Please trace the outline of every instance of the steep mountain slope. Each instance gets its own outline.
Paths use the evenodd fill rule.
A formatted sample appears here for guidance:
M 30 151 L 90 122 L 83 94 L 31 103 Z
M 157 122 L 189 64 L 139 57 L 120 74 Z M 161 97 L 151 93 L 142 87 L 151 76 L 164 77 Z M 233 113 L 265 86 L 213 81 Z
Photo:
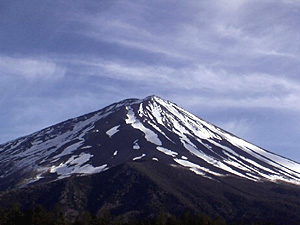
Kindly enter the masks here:
M 264 181 L 281 182 L 300 184 L 300 164 L 262 149 L 239 138 L 189 113 L 175 104 L 155 96 L 151 96 L 144 99 L 128 99 L 111 105 L 101 110 L 60 123 L 32 134 L 7 143 L 0 146 L 0 190 L 4 190 L 57 180 L 75 175 L 85 175 L 97 173 L 104 171 L 126 162 L 143 160 L 150 161 L 157 161 L 170 165 L 184 167 L 205 178 L 217 180 L 222 177 L 233 176 L 258 182 Z

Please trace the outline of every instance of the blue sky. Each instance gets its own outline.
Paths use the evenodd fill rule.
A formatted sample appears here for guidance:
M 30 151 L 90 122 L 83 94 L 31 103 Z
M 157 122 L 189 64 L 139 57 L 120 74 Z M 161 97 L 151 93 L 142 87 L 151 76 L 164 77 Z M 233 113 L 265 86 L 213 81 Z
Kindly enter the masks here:
M 25 135 L 70 118 L 102 108 L 108 104 L 128 98 L 142 98 L 154 94 L 174 102 L 196 115 L 221 127 L 261 147 L 300 162 L 300 17 L 300 0 L 220 0 L 160 1 L 126 0 L 80 1 L 32 0 L 14 1 L 2 0 L 0 4 L 0 122 L 0 143 Z

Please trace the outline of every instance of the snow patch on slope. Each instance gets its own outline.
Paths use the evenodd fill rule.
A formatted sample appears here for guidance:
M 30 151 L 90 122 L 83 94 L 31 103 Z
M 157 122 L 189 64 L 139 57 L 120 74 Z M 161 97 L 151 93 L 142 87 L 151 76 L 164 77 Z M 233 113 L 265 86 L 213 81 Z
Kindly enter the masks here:
M 117 126 L 116 126 L 108 130 L 106 133 L 110 138 L 115 134 L 120 131 L 117 129 L 121 126 L 119 125 Z
M 92 133 L 99 132 L 95 127 L 96 122 L 115 112 L 123 106 L 127 109 L 125 122 L 135 129 L 141 131 L 147 141 L 155 145 L 154 151 L 156 155 L 151 155 L 152 160 L 158 160 L 158 151 L 173 157 L 176 163 L 189 169 L 197 174 L 204 176 L 212 175 L 219 176 L 220 174 L 213 171 L 222 171 L 223 175 L 233 174 L 237 176 L 257 181 L 263 180 L 282 181 L 300 184 L 300 164 L 262 149 L 230 134 L 223 130 L 195 116 L 174 104 L 156 97 L 148 97 L 146 106 L 145 100 L 126 100 L 108 107 L 100 112 L 73 119 L 58 125 L 43 130 L 0 146 L 1 161 L 0 165 L 1 179 L 17 171 L 28 171 L 35 175 L 26 182 L 34 182 L 42 178 L 48 172 L 57 173 L 61 179 L 75 173 L 86 174 L 100 172 L 108 168 L 106 164 L 96 167 L 88 163 L 93 155 L 81 151 L 91 151 L 92 146 L 86 145 L 85 138 Z M 110 138 L 118 132 L 121 124 L 105 131 Z M 137 139 L 130 148 L 138 150 L 140 146 Z M 119 151 L 110 152 L 109 158 L 113 160 Z M 137 160 L 147 156 L 143 154 L 132 159 Z M 171 150 L 163 146 L 172 146 L 177 152 Z M 135 112 L 136 104 L 139 104 L 139 110 Z M 208 163 L 211 170 L 205 168 Z M 168 145 L 162 145 L 169 141 Z M 195 162 L 199 162 L 198 166 Z
M 145 127 L 136 117 L 133 110 L 130 106 L 128 106 L 126 107 L 128 111 L 127 115 L 127 119 L 125 121 L 126 123 L 131 125 L 132 127 L 141 131 L 145 134 L 145 136 L 146 140 L 154 144 L 159 146 L 163 144 L 162 143 L 158 137 L 158 135 L 151 130 Z
M 174 161 L 182 166 L 190 168 L 191 170 L 192 171 L 201 175 L 206 175 L 207 173 L 212 175 L 219 176 L 223 176 L 222 174 L 215 172 L 204 167 L 200 166 L 199 165 L 186 160 L 180 159 L 175 158 Z
M 133 145 L 134 143 L 133 148 L 133 149 L 138 150 L 140 149 L 140 147 L 138 143 L 138 140 L 137 140 L 135 141 L 134 141 Z
M 142 154 L 141 156 L 136 157 L 131 160 L 135 161 L 141 159 L 146 156 L 146 154 Z
M 160 146 L 156 147 L 157 150 L 167 155 L 169 155 L 173 157 L 177 156 L 178 154 L 179 153 L 175 152 L 163 147 L 158 147 Z
M 59 176 L 60 174 L 59 179 L 71 176 L 73 174 L 89 174 L 102 172 L 103 170 L 107 169 L 107 164 L 97 167 L 95 167 L 89 164 L 84 163 L 88 162 L 93 155 L 86 153 L 82 153 L 79 155 L 74 155 L 69 158 L 66 162 L 62 163 L 61 163 L 57 166 L 52 166 L 49 171 L 51 173 L 57 173 Z

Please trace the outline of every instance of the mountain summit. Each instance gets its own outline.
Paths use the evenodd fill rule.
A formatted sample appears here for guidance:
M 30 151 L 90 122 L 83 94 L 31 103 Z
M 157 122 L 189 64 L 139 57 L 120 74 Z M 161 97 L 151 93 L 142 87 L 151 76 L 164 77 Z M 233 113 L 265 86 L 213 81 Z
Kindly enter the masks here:
M 173 103 L 155 96 L 150 96 L 144 99 L 128 99 L 110 105 L 98 111 L 74 118 L 4 144 L 0 146 L 0 212 L 17 199 L 23 210 L 29 210 L 39 205 L 51 210 L 59 206 L 67 219 L 73 221 L 86 211 L 99 218 L 108 213 L 117 219 L 128 221 L 138 219 L 155 218 L 161 215 L 180 217 L 187 211 L 194 214 L 203 213 L 213 218 L 217 217 L 231 224 L 249 224 L 253 222 L 260 224 L 299 224 L 300 216 L 300 164 L 260 148 L 206 121 L 195 116 Z
M 71 119 L 26 136 L 7 143 L 0 146 L 0 190 L 4 190 L 63 179 L 75 175 L 86 175 L 98 173 L 108 170 L 123 163 L 135 161 L 137 162 L 154 161 L 175 167 L 185 168 L 200 176 L 210 179 L 217 180 L 221 177 L 236 177 L 257 182 L 267 181 L 300 184 L 300 164 L 260 148 L 216 126 L 197 117 L 171 102 L 156 96 L 150 96 L 144 99 L 128 99 L 115 103 L 95 112 Z

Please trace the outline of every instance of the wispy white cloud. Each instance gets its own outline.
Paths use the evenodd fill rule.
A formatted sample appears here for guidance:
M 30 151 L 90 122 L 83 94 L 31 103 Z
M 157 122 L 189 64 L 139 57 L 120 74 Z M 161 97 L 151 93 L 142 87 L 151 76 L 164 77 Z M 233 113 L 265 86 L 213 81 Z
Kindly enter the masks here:
M 89 15 L 82 15 L 82 17 L 76 18 L 82 23 L 84 23 L 87 28 L 81 31 L 77 31 L 81 34 L 87 37 L 97 41 L 104 41 L 110 43 L 116 44 L 130 48 L 134 48 L 143 51 L 156 53 L 163 54 L 169 57 L 183 58 L 188 56 L 181 52 L 175 49 L 181 45 L 173 46 L 176 48 L 170 48 L 170 43 L 171 45 L 170 38 L 172 38 L 174 42 L 177 38 L 176 36 L 170 37 L 171 34 L 164 33 L 164 35 L 158 35 L 148 27 L 143 27 L 143 25 L 135 24 L 128 22 L 120 20 L 120 18 L 110 18 L 103 15 L 98 15 L 98 17 L 93 17 Z
M 240 118 L 242 119 L 238 119 L 226 121 L 220 124 L 219 125 L 219 126 L 228 131 L 234 134 L 240 136 L 238 137 L 243 137 L 250 136 L 250 132 L 252 131 L 254 122 L 249 120 L 248 118 Z
M 189 96 L 191 92 L 196 96 L 190 97 L 188 102 L 198 104 L 208 104 L 217 106 L 251 108 L 260 107 L 276 109 L 300 110 L 299 106 L 300 86 L 299 81 L 285 74 L 266 72 L 267 68 L 275 67 L 278 62 L 273 60 L 274 56 L 293 60 L 292 65 L 299 54 L 296 48 L 287 48 L 296 32 L 288 20 L 281 19 L 290 11 L 283 1 L 275 1 L 275 3 L 243 0 L 239 1 L 234 0 L 225 2 L 216 0 L 208 3 L 193 1 L 187 6 L 187 11 L 194 12 L 184 16 L 184 20 L 177 20 L 171 12 L 176 12 L 176 8 L 168 14 L 169 18 L 165 17 L 160 20 L 150 22 L 143 16 L 153 13 L 150 2 L 142 7 L 139 3 L 134 7 L 141 7 L 138 21 L 143 21 L 143 23 L 136 22 L 131 15 L 129 10 L 117 17 L 111 14 L 83 15 L 81 19 L 88 29 L 81 30 L 82 34 L 94 39 L 115 43 L 119 45 L 138 49 L 145 52 L 154 52 L 162 54 L 166 57 L 174 57 L 180 60 L 186 60 L 185 66 L 178 68 L 174 66 L 162 65 L 140 64 L 114 60 L 109 61 L 101 60 L 89 60 L 83 63 L 87 69 L 87 74 L 96 75 L 100 77 L 108 77 L 117 81 L 147 82 L 154 90 L 158 91 L 162 88 L 170 93 L 181 93 L 186 100 L 185 90 Z M 165 32 L 159 33 L 159 24 L 164 24 Z M 260 63 L 267 59 L 270 65 Z M 175 28 L 168 22 L 174 20 Z
M 173 98 L 175 102 L 182 102 L 182 105 L 188 108 L 203 107 L 213 109 L 229 109 L 233 110 L 238 109 L 246 109 L 250 110 L 257 109 L 255 110 L 262 109 L 266 109 L 273 110 L 277 112 L 280 111 L 299 112 L 300 110 L 299 103 L 300 105 L 299 93 L 295 94 L 292 94 L 284 96 L 267 96 L 247 97 L 243 98 L 238 96 L 205 96 L 201 95 L 195 96 L 190 96 L 187 102 L 186 96 L 181 96 L 177 95 Z
M 85 61 L 75 61 L 87 67 L 90 75 L 101 76 L 106 76 L 114 79 L 123 80 L 130 80 L 135 81 L 144 80 L 151 82 L 160 77 L 161 82 L 172 84 L 171 86 L 175 88 L 181 88 L 196 89 L 209 88 L 215 93 L 228 93 L 230 92 L 249 93 L 250 96 L 257 93 L 273 94 L 286 94 L 286 92 L 296 92 L 300 91 L 300 85 L 298 81 L 284 76 L 265 74 L 230 74 L 223 70 L 216 70 L 202 65 L 190 67 L 186 67 L 178 69 L 166 66 L 152 66 L 141 64 L 125 64 L 121 62 L 106 61 L 92 59 Z
M 76 94 L 68 96 L 57 98 L 49 97 L 45 99 L 38 96 L 21 97 L 20 101 L 19 106 L 14 107 L 10 112 L 10 122 L 13 124 L 17 124 L 13 127 L 7 126 L 6 132 L 0 133 L 0 142 L 11 139 L 15 137 L 26 135 L 41 129 L 71 118 L 82 115 L 89 112 L 97 110 L 111 103 L 112 102 L 101 100 L 99 102 L 99 95 L 96 93 L 89 93 L 85 94 Z M 23 108 L 20 111 L 20 105 Z
M 2 76 L 21 77 L 27 79 L 59 79 L 63 77 L 65 73 L 65 69 L 61 66 L 58 65 L 54 62 L 48 60 L 29 58 L 20 57 L 16 57 L 0 56 L 0 73 Z
M 287 16 L 285 7 L 280 0 L 276 2 L 277 7 L 283 7 L 282 11 L 275 13 L 275 8 L 267 12 L 267 7 L 270 2 L 262 3 L 258 1 L 250 1 L 246 0 L 238 1 L 221 1 L 217 0 L 206 3 L 196 1 L 192 1 L 184 8 L 192 13 L 185 15 L 184 20 L 177 19 L 175 13 L 177 11 L 176 7 L 184 7 L 180 4 L 175 6 L 174 10 L 169 11 L 162 20 L 147 21 L 147 15 L 155 13 L 150 3 L 136 3 L 134 7 L 140 9 L 139 17 L 133 16 L 127 4 L 121 6 L 124 7 L 128 7 L 128 11 L 121 11 L 120 6 L 116 5 L 111 6 L 119 15 L 117 18 L 114 14 L 102 13 L 94 15 L 86 14 L 82 14 L 74 16 L 76 20 L 85 25 L 83 29 L 77 31 L 81 34 L 96 41 L 105 41 L 129 48 L 135 48 L 141 51 L 162 54 L 166 56 L 183 60 L 187 60 L 191 63 L 197 63 L 201 60 L 207 63 L 217 63 L 237 66 L 242 59 L 244 59 L 243 67 L 247 62 L 260 61 L 263 53 L 265 57 L 271 56 L 292 57 L 296 58 L 298 54 L 295 48 L 287 47 L 293 44 L 289 41 L 299 32 L 287 21 L 282 20 L 281 17 Z M 160 30 L 161 25 L 165 30 Z
M 178 98 L 178 102 L 186 102 L 186 97 L 191 105 L 196 104 L 207 104 L 217 107 L 230 107 L 253 108 L 258 107 L 280 109 L 300 110 L 300 96 L 300 84 L 297 80 L 287 77 L 276 75 L 260 73 L 238 74 L 232 74 L 222 70 L 218 70 L 201 65 L 189 67 L 177 68 L 170 67 L 165 65 L 163 66 L 139 64 L 133 64 L 121 62 L 108 61 L 92 58 L 92 59 L 73 61 L 72 63 L 79 65 L 83 68 L 82 76 L 94 76 L 100 78 L 108 78 L 113 80 L 117 83 L 127 81 L 135 83 L 140 82 L 145 83 L 155 91 L 160 92 L 161 89 L 168 90 L 169 93 L 181 93 L 182 99 Z M 190 97 L 192 91 L 194 96 Z

